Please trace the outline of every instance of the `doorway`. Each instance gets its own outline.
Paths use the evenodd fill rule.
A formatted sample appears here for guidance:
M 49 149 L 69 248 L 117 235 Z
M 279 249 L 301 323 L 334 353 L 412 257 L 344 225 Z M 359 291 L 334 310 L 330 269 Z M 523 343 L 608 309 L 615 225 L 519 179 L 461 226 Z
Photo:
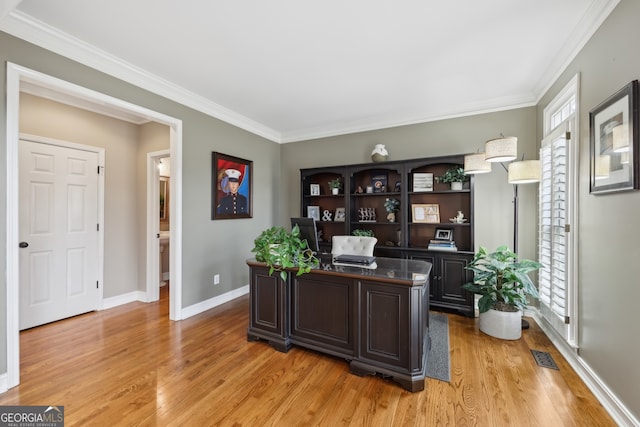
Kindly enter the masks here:
M 117 99 L 12 63 L 7 62 L 7 150 L 7 202 L 6 206 L 7 222 L 7 322 L 7 365 L 6 388 L 11 388 L 19 384 L 20 364 L 19 329 L 19 285 L 20 281 L 19 262 L 19 195 L 18 180 L 19 100 L 21 88 L 26 85 L 41 87 L 79 101 L 79 104 L 90 104 L 120 112 L 137 116 L 149 121 L 154 121 L 168 126 L 170 133 L 170 147 L 173 189 L 170 208 L 172 212 L 171 221 L 171 232 L 173 240 L 170 270 L 171 278 L 169 316 L 171 320 L 182 320 L 181 246 L 182 222 L 181 218 L 182 204 L 181 184 L 182 122 L 178 119 Z

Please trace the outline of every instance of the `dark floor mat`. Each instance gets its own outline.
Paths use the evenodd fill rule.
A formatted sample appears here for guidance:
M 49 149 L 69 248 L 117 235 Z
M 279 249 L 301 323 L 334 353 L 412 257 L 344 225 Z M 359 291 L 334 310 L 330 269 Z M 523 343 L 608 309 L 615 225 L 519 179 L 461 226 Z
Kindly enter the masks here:
M 550 353 L 536 350 L 530 350 L 538 366 L 544 367 L 552 369 L 559 370 L 559 369 L 552 357 Z

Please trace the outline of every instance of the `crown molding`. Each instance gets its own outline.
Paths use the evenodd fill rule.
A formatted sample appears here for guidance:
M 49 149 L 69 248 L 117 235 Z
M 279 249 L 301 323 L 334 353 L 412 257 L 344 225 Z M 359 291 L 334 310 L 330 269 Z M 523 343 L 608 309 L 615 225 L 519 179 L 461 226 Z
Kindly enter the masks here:
M 308 130 L 295 130 L 282 133 L 282 143 L 289 143 L 337 136 L 356 133 L 365 132 L 438 121 L 478 115 L 535 106 L 537 103 L 533 95 L 530 94 L 506 99 L 502 98 L 479 103 L 463 105 L 447 113 L 440 115 L 415 117 L 411 119 L 388 121 L 381 120 L 376 122 L 371 121 L 364 124 L 343 123 L 335 126 L 322 128 L 316 128 Z
M 274 142 L 281 143 L 280 133 L 244 116 L 133 65 L 74 37 L 58 30 L 20 11 L 15 10 L 8 13 L 6 17 L 0 22 L 0 30 L 19 38 L 97 70 L 211 116 Z
M 560 78 L 562 74 L 576 57 L 593 35 L 600 27 L 621 0 L 596 0 L 591 3 L 589 8 L 580 21 L 572 33 L 556 56 L 551 62 L 535 87 L 536 99 L 538 103 L 556 81 Z

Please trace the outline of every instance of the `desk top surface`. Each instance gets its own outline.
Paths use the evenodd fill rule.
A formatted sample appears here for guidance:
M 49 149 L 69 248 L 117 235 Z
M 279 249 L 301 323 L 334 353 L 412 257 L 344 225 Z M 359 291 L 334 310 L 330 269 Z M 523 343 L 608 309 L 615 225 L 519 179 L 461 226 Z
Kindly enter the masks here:
M 311 271 L 314 273 L 349 277 L 409 285 L 422 285 L 427 281 L 432 267 L 431 263 L 421 260 L 404 259 L 396 258 L 377 257 L 374 265 L 366 266 L 340 264 L 332 263 L 330 255 L 320 255 L 320 265 Z M 260 266 L 265 264 L 256 261 L 255 259 L 251 259 L 246 262 L 251 266 Z

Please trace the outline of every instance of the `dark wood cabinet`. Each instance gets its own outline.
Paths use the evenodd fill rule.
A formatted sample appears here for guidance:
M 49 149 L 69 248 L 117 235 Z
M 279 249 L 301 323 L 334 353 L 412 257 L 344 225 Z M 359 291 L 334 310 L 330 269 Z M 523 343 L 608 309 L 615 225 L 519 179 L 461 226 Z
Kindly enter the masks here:
M 436 178 L 452 167 L 462 167 L 464 155 L 454 155 L 409 160 L 301 169 L 301 216 L 308 216 L 308 206 L 316 206 L 321 218 L 317 225 L 320 235 L 320 249 L 325 252 L 331 252 L 331 236 L 351 234 L 356 230 L 370 230 L 378 240 L 375 256 L 424 259 L 433 262 L 431 307 L 457 312 L 469 316 L 474 316 L 474 299 L 472 294 L 462 289 L 462 285 L 472 279 L 472 274 L 463 268 L 472 259 L 475 248 L 473 228 L 474 208 L 473 175 L 459 190 L 451 190 L 450 184 L 437 182 Z M 442 230 L 451 235 L 456 247 L 455 251 L 428 250 L 429 243 Z M 424 206 L 436 206 L 438 216 L 428 221 L 416 217 L 416 210 Z M 400 203 L 394 221 L 390 221 L 384 206 L 386 199 L 397 199 Z M 329 180 L 339 176 L 343 183 L 343 188 L 339 195 L 330 195 Z M 450 221 L 461 211 L 467 221 L 460 223 Z M 344 212 L 343 220 L 336 221 L 336 213 L 339 209 Z M 316 195 L 312 195 L 312 184 L 315 188 Z
M 413 259 L 421 259 L 431 263 L 433 265 L 430 290 L 430 307 L 437 308 L 457 312 L 468 317 L 474 317 L 475 313 L 474 304 L 474 295 L 462 289 L 461 284 L 469 282 L 473 280 L 473 273 L 465 268 L 473 258 L 473 254 L 467 253 L 454 253 L 430 251 L 426 253 L 413 253 L 408 256 Z
M 249 260 L 251 282 L 250 287 L 250 319 L 247 340 L 266 340 L 279 351 L 287 352 L 293 344 L 345 359 L 349 362 L 351 372 L 358 375 L 380 374 L 392 378 L 408 390 L 415 392 L 423 389 L 428 352 L 430 344 L 428 317 L 430 264 L 421 260 L 378 258 L 376 269 L 367 269 L 355 266 L 338 266 L 330 262 L 324 263 L 309 273 L 297 276 L 295 270 L 289 270 L 285 281 L 278 274 L 268 276 L 268 269 L 264 264 Z

